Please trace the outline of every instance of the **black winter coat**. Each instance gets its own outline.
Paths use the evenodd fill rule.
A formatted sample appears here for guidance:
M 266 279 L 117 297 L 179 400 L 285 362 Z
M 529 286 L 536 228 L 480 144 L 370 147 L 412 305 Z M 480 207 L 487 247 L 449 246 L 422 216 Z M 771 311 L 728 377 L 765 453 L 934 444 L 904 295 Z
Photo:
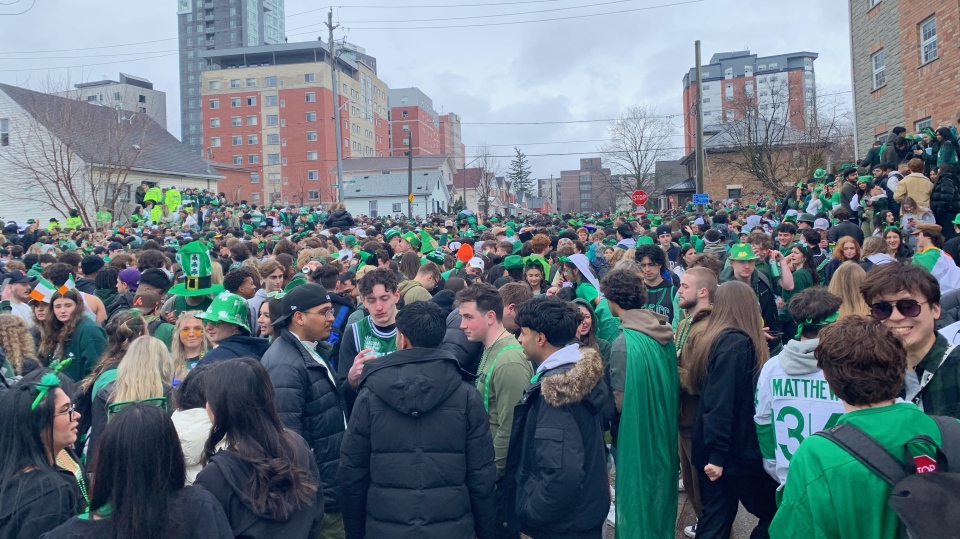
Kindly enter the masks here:
M 343 491 L 343 518 L 347 539 L 367 537 L 401 539 L 484 539 L 497 537 L 494 450 L 486 414 L 479 393 L 465 380 L 458 362 L 447 352 L 437 349 L 414 348 L 395 352 L 366 364 L 359 386 L 359 394 L 342 444 L 338 480 Z
M 694 425 L 692 441 L 692 461 L 695 469 L 701 470 L 708 464 L 724 467 L 724 475 L 765 474 L 754 421 L 756 380 L 759 374 L 755 349 L 751 340 L 745 332 L 734 328 L 721 334 L 710 350 L 706 372 L 700 392 L 700 404 Z
M 455 308 L 447 317 L 447 326 L 444 338 L 439 348 L 452 354 L 459 362 L 464 370 L 472 374 L 476 374 L 483 348 L 482 343 L 469 341 L 460 326 L 462 319 L 459 308 Z
M 254 337 L 247 335 L 234 335 L 222 341 L 216 347 L 205 354 L 197 365 L 211 364 L 226 360 L 249 356 L 258 359 L 262 357 L 269 347 L 270 343 L 267 339 Z
M 829 229 L 827 236 L 830 243 L 836 243 L 841 237 L 850 236 L 856 240 L 858 244 L 862 246 L 864 239 L 864 235 L 861 228 L 849 220 L 844 220 Z
M 3 491 L 0 500 L 0 539 L 35 539 L 59 526 L 83 510 L 84 503 L 73 475 L 65 470 L 48 470 L 36 470 L 15 476 Z
M 562 366 L 545 371 L 539 381 L 526 390 L 515 409 L 501 497 L 502 524 L 510 533 L 519 531 L 535 539 L 595 539 L 600 537 L 600 531 L 610 507 L 609 488 L 604 447 L 602 411 L 609 400 L 602 357 L 596 354 L 587 354 L 576 364 Z
M 312 450 L 320 475 L 324 497 L 324 507 L 327 512 L 339 512 L 341 507 L 339 486 L 336 480 L 336 473 L 339 459 L 341 442 L 344 434 L 346 406 L 336 384 L 333 371 L 327 362 L 319 363 L 304 348 L 297 337 L 286 329 L 281 329 L 279 335 L 261 359 L 274 386 L 276 406 L 281 420 L 286 427 L 301 435 Z M 329 356 L 330 346 L 321 342 L 316 351 L 324 358 Z
M 355 227 L 355 222 L 350 213 L 343 209 L 334 212 L 325 219 L 323 227 L 327 229 L 335 227 L 339 228 L 343 231 L 345 229 Z
M 268 512 L 255 512 L 245 488 L 254 472 L 253 465 L 246 461 L 237 453 L 223 449 L 214 454 L 196 478 L 195 484 L 211 492 L 225 512 L 234 536 L 249 539 L 288 539 L 311 539 L 316 537 L 322 524 L 324 508 L 322 491 L 318 488 L 311 505 L 297 509 L 281 519 Z M 319 474 L 312 455 L 301 437 L 288 431 L 297 448 L 297 465 L 309 471 L 312 484 L 319 486 Z M 292 505 L 296 502 L 287 490 L 284 494 Z
M 956 235 L 952 221 L 960 211 L 960 182 L 954 174 L 946 173 L 939 176 L 937 181 L 934 185 L 931 194 L 931 210 L 934 214 L 936 223 L 943 228 L 943 234 L 946 239 L 950 239 Z

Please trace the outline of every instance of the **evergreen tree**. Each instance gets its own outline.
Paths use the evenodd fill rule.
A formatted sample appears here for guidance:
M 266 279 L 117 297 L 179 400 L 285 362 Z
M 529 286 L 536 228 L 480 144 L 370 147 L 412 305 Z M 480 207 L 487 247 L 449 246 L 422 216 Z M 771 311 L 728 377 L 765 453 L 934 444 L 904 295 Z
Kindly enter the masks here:
M 515 147 L 516 154 L 510 164 L 510 167 L 506 175 L 508 180 L 512 182 L 515 193 L 523 193 L 527 195 L 534 195 L 533 184 L 532 180 L 530 179 L 531 171 L 526 155 L 520 149 Z

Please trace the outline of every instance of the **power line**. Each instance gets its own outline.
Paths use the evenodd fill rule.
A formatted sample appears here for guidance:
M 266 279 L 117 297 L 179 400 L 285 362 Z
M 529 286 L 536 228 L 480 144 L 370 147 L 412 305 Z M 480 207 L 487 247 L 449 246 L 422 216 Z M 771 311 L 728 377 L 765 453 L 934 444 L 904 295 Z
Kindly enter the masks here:
M 59 49 L 36 51 L 26 51 L 4 52 L 0 52 L 0 55 L 11 54 L 37 54 L 59 52 L 67 52 L 102 49 L 128 47 L 138 45 L 156 43 L 175 40 L 179 39 L 175 37 L 173 38 L 169 38 L 147 41 L 133 43 L 80 48 Z
M 332 7 L 339 9 L 432 9 L 485 7 L 545 3 L 563 1 L 561 0 L 522 0 L 520 1 L 489 3 L 458 4 L 440 5 L 351 5 L 347 6 L 337 5 L 303 11 L 287 16 L 296 16 L 319 11 L 325 11 Z
M 52 67 L 46 67 L 24 68 L 0 70 L 0 72 L 12 72 L 35 71 L 82 68 L 102 65 L 106 65 L 136 61 L 152 59 L 176 55 L 178 53 L 172 53 L 168 54 L 163 54 L 138 58 L 134 58 L 126 60 L 119 60 L 107 62 L 93 63 L 88 63 L 79 65 Z
M 176 53 L 180 50 L 164 50 L 162 51 L 147 51 L 128 53 L 117 53 L 96 55 L 74 56 L 54 56 L 36 57 L 32 58 L 28 57 L 5 57 L 0 59 L 4 61 L 27 60 L 63 59 L 76 59 L 124 56 L 138 56 L 146 54 Z
M 457 17 L 421 19 L 395 20 L 348 21 L 345 21 L 344 24 L 395 23 L 424 22 L 431 22 L 461 20 L 493 18 L 563 11 L 616 4 L 631 2 L 635 2 L 637 0 L 612 0 L 603 2 L 576 6 L 571 6 L 529 11 L 503 14 L 493 14 Z

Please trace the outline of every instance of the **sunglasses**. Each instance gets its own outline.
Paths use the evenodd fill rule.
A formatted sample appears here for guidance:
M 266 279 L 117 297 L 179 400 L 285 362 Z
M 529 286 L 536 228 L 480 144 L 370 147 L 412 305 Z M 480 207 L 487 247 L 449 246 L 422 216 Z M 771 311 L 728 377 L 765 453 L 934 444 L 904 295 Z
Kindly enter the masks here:
M 892 315 L 894 307 L 904 316 L 910 318 L 916 317 L 920 314 L 922 306 L 925 302 L 918 302 L 912 299 L 902 299 L 894 302 L 881 301 L 870 305 L 870 309 L 871 315 L 879 320 L 886 320 Z
M 203 335 L 204 332 L 202 328 L 195 328 L 191 329 L 188 328 L 180 330 L 180 336 L 188 336 L 192 335 L 199 336 Z

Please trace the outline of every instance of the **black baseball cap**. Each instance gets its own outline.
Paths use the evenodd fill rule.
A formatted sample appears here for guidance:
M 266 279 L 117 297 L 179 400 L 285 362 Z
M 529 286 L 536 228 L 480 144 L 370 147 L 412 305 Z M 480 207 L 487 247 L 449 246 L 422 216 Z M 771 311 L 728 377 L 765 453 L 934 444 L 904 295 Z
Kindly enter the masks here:
M 281 300 L 281 316 L 271 324 L 276 327 L 286 327 L 288 319 L 292 317 L 295 312 L 304 312 L 314 307 L 332 302 L 325 288 L 319 284 L 312 283 L 297 286 L 285 294 Z
M 107 247 L 108 251 L 118 250 L 122 250 L 124 248 L 123 244 L 122 244 L 118 242 L 110 242 Z
M 10 279 L 9 284 L 18 284 L 23 283 L 32 284 L 38 281 L 36 277 L 27 275 L 23 270 L 15 269 L 17 270 L 12 270 L 2 275 L 1 279 Z

